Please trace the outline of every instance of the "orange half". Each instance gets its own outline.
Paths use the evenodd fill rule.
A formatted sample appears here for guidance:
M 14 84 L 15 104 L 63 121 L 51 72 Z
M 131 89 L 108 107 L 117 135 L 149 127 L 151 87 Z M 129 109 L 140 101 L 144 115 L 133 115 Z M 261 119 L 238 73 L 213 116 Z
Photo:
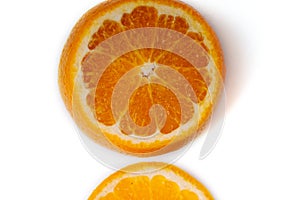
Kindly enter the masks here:
M 150 163 L 140 163 L 129 166 L 113 174 L 104 180 L 93 192 L 90 196 L 89 200 L 162 200 L 212 200 L 213 198 L 209 191 L 206 188 L 206 187 L 194 178 L 179 168 L 172 165 L 163 168 L 161 167 L 167 165 L 163 163 L 159 163 L 154 162 Z
M 61 93 L 66 106 L 79 127 L 85 134 L 100 144 L 121 152 L 139 155 L 157 155 L 172 151 L 184 145 L 197 135 L 207 122 L 219 95 L 222 86 L 224 71 L 222 52 L 217 38 L 212 30 L 200 14 L 193 8 L 181 2 L 173 0 L 113 0 L 101 3 L 87 12 L 79 21 L 74 28 L 63 50 L 59 70 L 59 84 Z

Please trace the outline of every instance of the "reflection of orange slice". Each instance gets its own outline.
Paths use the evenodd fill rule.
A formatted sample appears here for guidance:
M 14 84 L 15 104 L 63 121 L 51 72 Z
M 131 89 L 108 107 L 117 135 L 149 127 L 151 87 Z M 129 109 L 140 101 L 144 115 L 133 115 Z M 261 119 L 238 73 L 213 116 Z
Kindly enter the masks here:
M 159 170 L 156 169 L 166 165 L 162 163 L 139 163 L 125 168 L 121 171 L 116 172 L 104 180 L 94 191 L 89 198 L 89 200 L 138 200 L 142 199 L 149 200 L 166 200 L 164 199 L 173 200 L 212 200 L 213 198 L 209 192 L 202 184 L 185 172 L 178 168 L 172 165 L 170 165 Z
M 212 30 L 197 11 L 182 2 L 165 0 L 111 0 L 103 3 L 88 11 L 75 26 L 66 44 L 62 54 L 59 70 L 59 84 L 62 96 L 67 108 L 76 122 L 83 132 L 96 141 L 115 150 L 131 153 L 138 153 L 159 154 L 176 149 L 183 145 L 202 128 L 209 117 L 219 93 L 224 75 L 223 59 L 220 47 L 216 37 Z

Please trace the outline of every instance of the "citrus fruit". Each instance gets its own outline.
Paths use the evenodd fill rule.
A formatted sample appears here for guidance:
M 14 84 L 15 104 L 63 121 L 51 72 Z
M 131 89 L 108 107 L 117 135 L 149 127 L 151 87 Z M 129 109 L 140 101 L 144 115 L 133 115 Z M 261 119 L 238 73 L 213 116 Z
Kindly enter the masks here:
M 199 13 L 193 8 L 179 1 L 173 0 L 112 0 L 103 2 L 90 10 L 81 18 L 72 31 L 63 50 L 59 67 L 59 87 L 65 104 L 81 131 L 98 143 L 119 152 L 144 156 L 157 155 L 172 151 L 184 145 L 197 135 L 207 122 L 219 95 L 224 77 L 223 59 L 220 45 L 216 36 L 211 28 Z
M 167 167 L 159 168 L 166 165 L 163 163 L 151 162 L 153 163 L 140 163 L 129 166 L 121 170 L 116 172 L 104 180 L 92 193 L 89 198 L 89 200 L 141 200 L 139 199 L 148 200 L 166 200 L 164 199 L 173 200 L 212 200 L 213 198 L 207 189 L 199 182 L 194 178 L 179 168 L 169 164 Z

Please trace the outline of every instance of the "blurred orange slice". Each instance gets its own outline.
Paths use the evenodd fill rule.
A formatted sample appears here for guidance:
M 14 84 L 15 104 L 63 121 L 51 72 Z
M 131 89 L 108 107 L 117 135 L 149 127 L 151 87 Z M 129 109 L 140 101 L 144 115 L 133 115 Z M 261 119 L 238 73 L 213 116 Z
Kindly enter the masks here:
M 112 149 L 130 154 L 149 155 L 161 154 L 175 150 L 189 142 L 203 127 L 209 118 L 221 89 L 224 75 L 223 59 L 221 49 L 215 34 L 200 14 L 193 8 L 181 2 L 173 0 L 113 0 L 101 3 L 87 12 L 78 22 L 71 33 L 62 53 L 59 69 L 59 84 L 61 93 L 66 106 L 79 127 L 85 134 L 100 144 Z
M 88 200 L 141 200 L 139 199 L 148 200 L 212 200 L 213 198 L 207 189 L 201 183 L 179 168 L 172 165 L 162 168 L 160 167 L 167 166 L 163 163 L 140 163 L 129 166 L 113 174 L 104 180 L 93 192 L 90 196 Z M 157 170 L 158 168 L 162 169 Z

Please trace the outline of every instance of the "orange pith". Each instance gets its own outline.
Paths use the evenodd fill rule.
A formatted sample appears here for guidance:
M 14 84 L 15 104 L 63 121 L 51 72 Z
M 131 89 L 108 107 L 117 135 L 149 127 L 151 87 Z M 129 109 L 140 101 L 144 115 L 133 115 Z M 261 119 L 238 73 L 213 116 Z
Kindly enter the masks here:
M 203 185 L 185 172 L 174 166 L 170 165 L 164 168 L 158 170 L 151 167 L 156 167 L 163 166 L 163 163 L 140 163 L 125 168 L 125 169 L 135 167 L 129 172 L 125 172 L 119 171 L 113 174 L 101 183 L 94 191 L 89 198 L 89 200 L 138 200 L 142 199 L 147 200 L 160 200 L 164 199 L 173 200 L 209 200 L 213 199 L 212 195 L 208 191 Z M 154 170 L 158 171 L 148 172 L 145 169 Z
M 67 106 L 71 113 L 78 112 L 76 121 L 86 130 L 88 135 L 95 139 L 102 134 L 114 147 L 133 153 L 150 153 L 166 146 L 177 138 L 186 138 L 175 136 L 181 133 L 181 127 L 193 120 L 199 121 L 194 128 L 185 128 L 184 135 L 190 136 L 202 126 L 208 118 L 214 103 L 215 99 L 209 100 L 209 88 L 216 87 L 214 93 L 218 93 L 220 86 L 207 67 L 211 63 L 216 65 L 218 73 L 223 76 L 223 67 L 221 51 L 214 35 L 204 21 L 189 7 L 179 2 L 172 0 L 170 6 L 187 13 L 203 24 L 203 30 L 198 30 L 192 27 L 199 25 L 194 25 L 182 15 L 166 13 L 159 6 L 169 6 L 169 2 L 165 0 L 147 2 L 142 0 L 136 2 L 129 0 L 122 2 L 118 0 L 114 0 L 100 5 L 90 12 L 83 20 L 90 20 L 78 26 L 80 42 L 73 44 L 79 53 L 73 54 L 73 48 L 68 52 L 63 53 L 60 70 L 60 82 L 61 90 Z M 191 39 L 204 50 L 196 52 L 193 45 L 185 45 L 181 38 L 175 37 L 166 42 L 172 43 L 165 49 L 150 47 L 144 44 L 160 42 L 155 40 L 157 32 L 152 29 L 141 33 L 137 36 L 129 31 L 142 28 L 157 28 L 175 31 Z M 101 13 L 99 19 L 106 13 L 113 13 L 115 9 L 120 9 L 124 5 L 124 10 L 119 17 L 106 17 L 98 25 L 94 25 L 92 21 L 97 21 L 97 12 Z M 67 67 L 69 62 L 62 59 L 71 60 L 79 67 L 75 70 Z M 179 51 L 178 47 L 186 49 L 188 59 L 177 53 Z M 86 97 L 76 96 L 81 90 L 85 91 Z M 202 105 L 206 106 L 202 113 L 197 114 L 198 110 Z M 120 43 L 113 43 L 114 37 Z M 132 9 L 125 7 L 128 2 Z M 112 39 L 112 43 L 104 43 L 110 39 Z M 122 33 L 126 33 L 124 37 L 119 37 Z M 85 28 L 93 30 L 85 32 Z M 151 140 L 146 140 L 151 135 Z M 126 49 L 134 49 L 127 52 Z M 86 115 L 87 111 L 92 115 Z M 73 80 L 65 80 L 69 78 Z

